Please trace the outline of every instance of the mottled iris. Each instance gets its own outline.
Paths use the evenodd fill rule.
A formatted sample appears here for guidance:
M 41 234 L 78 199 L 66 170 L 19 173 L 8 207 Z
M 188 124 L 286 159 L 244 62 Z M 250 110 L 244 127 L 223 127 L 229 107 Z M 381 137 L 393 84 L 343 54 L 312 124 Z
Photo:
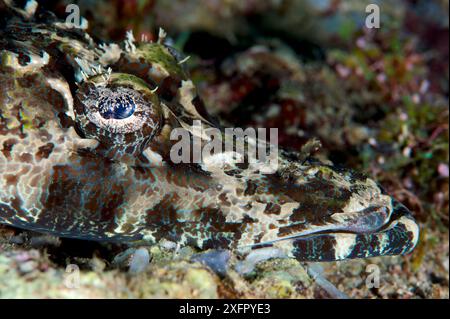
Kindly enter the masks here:
M 124 119 L 130 117 L 134 113 L 136 106 L 132 97 L 128 95 L 124 94 L 119 96 L 115 95 L 110 97 L 105 97 L 101 98 L 98 105 L 99 107 L 99 111 L 102 117 L 106 119 Z

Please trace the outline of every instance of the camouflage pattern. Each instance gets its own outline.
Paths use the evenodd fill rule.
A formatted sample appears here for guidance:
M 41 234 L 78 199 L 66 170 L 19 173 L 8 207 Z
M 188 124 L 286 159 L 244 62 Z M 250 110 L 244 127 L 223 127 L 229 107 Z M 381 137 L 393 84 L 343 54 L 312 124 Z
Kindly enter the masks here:
M 173 49 L 165 44 L 163 31 L 157 42 L 137 42 L 130 31 L 123 43 L 98 43 L 82 30 L 57 20 L 52 14 L 30 5 L 20 9 L 12 6 L 11 1 L 4 1 L 0 8 L 5 19 L 0 39 L 0 223 L 60 236 L 102 241 L 126 241 L 143 240 L 151 244 L 163 239 L 201 248 L 228 248 L 244 253 L 263 247 L 273 246 L 289 256 L 302 260 L 326 261 L 408 253 L 415 247 L 418 237 L 418 226 L 407 209 L 388 195 L 370 178 L 311 158 L 303 159 L 298 154 L 281 150 L 278 155 L 278 167 L 274 174 L 265 173 L 257 163 L 236 164 L 232 160 L 218 161 L 216 157 L 232 159 L 234 154 L 210 155 L 200 163 L 174 164 L 170 159 L 170 132 L 177 127 L 189 128 L 193 121 L 201 121 L 204 130 L 218 126 L 215 120 L 208 115 L 183 65 L 184 59 Z

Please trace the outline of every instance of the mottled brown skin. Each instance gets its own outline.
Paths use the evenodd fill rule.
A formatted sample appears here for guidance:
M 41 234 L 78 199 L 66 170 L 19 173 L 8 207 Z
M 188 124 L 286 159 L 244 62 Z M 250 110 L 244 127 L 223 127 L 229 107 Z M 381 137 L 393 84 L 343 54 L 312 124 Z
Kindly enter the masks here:
M 279 151 L 277 171 L 264 174 L 256 164 L 216 163 L 213 155 L 200 163 L 176 164 L 170 161 L 170 150 L 175 142 L 170 140 L 171 129 L 188 126 L 196 120 L 201 121 L 204 130 L 215 127 L 215 121 L 208 116 L 188 76 L 173 51 L 162 43 L 136 43 L 129 34 L 123 44 L 99 45 L 81 30 L 60 23 L 49 14 L 38 12 L 28 17 L 3 7 L 11 18 L 0 33 L 0 223 L 62 236 L 103 241 L 123 241 L 144 240 L 151 244 L 165 239 L 202 248 L 224 248 L 244 251 L 271 246 L 299 259 L 324 261 L 407 253 L 414 248 L 418 237 L 418 228 L 407 209 L 383 192 L 373 180 L 347 170 L 340 170 L 313 159 L 300 160 L 298 154 Z M 101 96 L 106 101 L 125 92 L 136 108 L 133 114 L 124 119 L 106 119 L 98 115 L 102 110 L 98 103 Z

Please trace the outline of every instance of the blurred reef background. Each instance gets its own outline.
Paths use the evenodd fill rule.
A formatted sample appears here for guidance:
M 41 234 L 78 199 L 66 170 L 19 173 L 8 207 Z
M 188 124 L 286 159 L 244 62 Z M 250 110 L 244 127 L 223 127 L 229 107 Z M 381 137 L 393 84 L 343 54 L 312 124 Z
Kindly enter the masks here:
M 381 10 L 381 26 L 378 30 L 365 28 L 367 2 L 358 0 L 146 0 L 70 1 L 38 1 L 64 20 L 66 4 L 76 3 L 89 23 L 88 33 L 107 41 L 124 41 L 126 30 L 132 30 L 137 41 L 143 37 L 155 40 L 160 26 L 168 33 L 172 45 L 189 57 L 187 66 L 210 113 L 218 117 L 224 126 L 279 127 L 279 145 L 299 150 L 310 138 L 318 138 L 323 146 L 315 155 L 366 173 L 374 178 L 412 211 L 421 225 L 421 241 L 412 255 L 330 263 L 308 266 L 293 260 L 275 259 L 259 264 L 250 274 L 242 275 L 231 269 L 224 274 L 191 259 L 195 253 L 191 248 L 175 249 L 167 242 L 147 249 L 150 263 L 146 269 L 136 274 L 130 272 L 126 248 L 118 245 L 80 242 L 50 237 L 0 226 L 0 297 L 118 298 L 325 298 L 342 296 L 334 290 L 356 298 L 449 298 L 449 268 L 449 0 L 372 0 Z M 67 288 L 66 264 L 78 264 L 81 270 L 79 289 Z M 365 283 L 369 264 L 380 266 L 381 280 L 379 288 L 368 288 Z

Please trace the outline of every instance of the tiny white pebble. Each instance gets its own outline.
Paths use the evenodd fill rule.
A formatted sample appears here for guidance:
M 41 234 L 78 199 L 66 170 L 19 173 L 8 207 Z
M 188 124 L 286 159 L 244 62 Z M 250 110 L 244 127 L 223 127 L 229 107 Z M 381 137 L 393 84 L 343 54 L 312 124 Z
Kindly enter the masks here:
M 139 273 L 145 270 L 148 265 L 150 261 L 150 255 L 147 249 L 143 247 L 142 247 L 138 249 L 137 249 L 133 255 L 130 262 L 129 271 L 131 273 Z
M 408 157 L 410 157 L 412 149 L 408 146 L 404 148 L 402 152 L 403 156 Z
M 449 177 L 449 166 L 447 164 L 441 163 L 438 166 L 438 171 L 440 175 L 440 176 L 445 177 Z
M 376 146 L 377 144 L 377 142 L 375 138 L 369 138 L 369 140 L 368 141 L 371 146 Z
M 399 118 L 401 119 L 399 120 L 406 121 L 407 121 L 408 117 L 408 115 L 406 113 L 402 112 L 401 111 Z

